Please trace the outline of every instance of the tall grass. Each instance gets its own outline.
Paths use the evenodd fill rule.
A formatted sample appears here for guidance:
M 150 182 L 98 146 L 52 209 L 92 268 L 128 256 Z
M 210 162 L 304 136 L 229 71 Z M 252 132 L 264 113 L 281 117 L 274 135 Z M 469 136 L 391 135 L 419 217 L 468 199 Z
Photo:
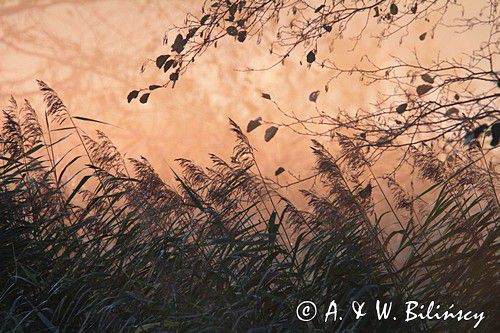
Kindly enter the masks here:
M 485 311 L 487 317 L 480 325 L 481 331 L 494 331 L 498 305 L 498 206 L 480 191 L 463 191 L 474 186 L 443 179 L 433 187 L 438 194 L 423 219 L 415 222 L 413 214 L 388 234 L 382 227 L 384 217 L 372 217 L 370 203 L 354 194 L 338 161 L 318 142 L 313 145 L 319 181 L 313 190 L 303 191 L 310 208 L 301 211 L 282 196 L 261 173 L 251 144 L 236 123 L 230 122 L 237 142 L 230 162 L 212 155 L 212 167 L 203 168 L 186 159 L 178 159 L 183 172 L 176 175 L 177 184 L 165 184 L 145 158 L 126 161 L 102 131 L 92 140 L 76 124 L 84 119 L 72 116 L 54 91 L 40 81 L 47 106 L 43 122 L 27 101 L 19 106 L 14 99 L 3 112 L 2 151 L 0 170 L 0 331 L 27 332 L 65 332 L 264 331 L 338 331 L 373 332 L 466 331 L 474 324 L 454 321 L 417 322 L 379 321 L 370 313 L 361 320 L 355 320 L 347 305 L 339 308 L 343 320 L 325 322 L 321 316 L 306 324 L 296 319 L 295 308 L 303 300 L 314 300 L 323 313 L 332 299 L 344 306 L 351 301 L 391 300 L 401 305 L 405 300 L 432 300 L 442 304 L 458 304 L 463 308 Z M 71 135 L 76 136 L 80 143 L 60 158 L 53 151 Z

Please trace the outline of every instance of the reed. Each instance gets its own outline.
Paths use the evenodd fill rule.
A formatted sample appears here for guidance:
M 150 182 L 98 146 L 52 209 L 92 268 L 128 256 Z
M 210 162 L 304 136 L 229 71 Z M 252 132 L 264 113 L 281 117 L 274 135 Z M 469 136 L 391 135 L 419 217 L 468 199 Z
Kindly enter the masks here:
M 498 205 L 487 192 L 492 187 L 469 182 L 465 175 L 474 168 L 469 165 L 451 174 L 442 171 L 425 156 L 420 157 L 422 170 L 432 177 L 442 175 L 431 188 L 437 194 L 417 222 L 415 214 L 399 215 L 400 225 L 388 233 L 382 226 L 383 217 L 373 214 L 373 204 L 353 189 L 343 166 L 319 142 L 313 144 L 318 180 L 313 188 L 303 192 L 308 203 L 308 209 L 299 210 L 260 172 L 250 143 L 236 123 L 229 124 L 236 136 L 236 144 L 230 162 L 212 155 L 212 166 L 205 168 L 185 159 L 178 160 L 182 172 L 176 174 L 177 184 L 166 184 L 145 158 L 125 160 L 110 140 L 101 132 L 93 139 L 78 128 L 79 121 L 93 121 L 72 116 L 54 91 L 40 81 L 47 105 L 45 116 L 47 127 L 40 124 L 36 112 L 27 101 L 20 106 L 14 100 L 4 109 L 1 134 L 0 201 L 0 332 L 77 332 L 264 331 L 358 331 L 362 332 L 463 331 L 470 329 L 472 323 L 449 321 L 429 321 L 424 323 L 379 321 L 371 315 L 357 321 L 345 309 L 341 311 L 342 321 L 324 323 L 320 317 L 308 323 L 300 322 L 295 315 L 295 308 L 302 300 L 314 300 L 319 308 L 326 309 L 331 300 L 344 304 L 352 300 L 373 302 L 377 300 L 427 300 L 485 311 L 488 317 L 480 324 L 481 331 L 494 331 L 497 306 L 499 246 Z M 390 186 L 396 193 L 395 215 L 399 209 L 412 210 L 414 199 L 406 196 L 393 178 Z M 80 143 L 62 157 L 56 157 L 53 149 L 71 135 L 78 135 Z M 358 167 L 361 159 L 350 155 L 349 162 Z

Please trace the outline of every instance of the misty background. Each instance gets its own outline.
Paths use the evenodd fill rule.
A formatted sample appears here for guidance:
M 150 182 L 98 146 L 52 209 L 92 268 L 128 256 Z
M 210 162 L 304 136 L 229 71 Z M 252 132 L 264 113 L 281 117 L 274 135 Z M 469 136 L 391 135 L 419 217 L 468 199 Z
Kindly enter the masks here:
M 173 26 L 182 24 L 187 13 L 198 14 L 203 1 L 146 1 L 75 1 L 47 0 L 43 1 L 0 1 L 0 51 L 2 58 L 0 65 L 0 102 L 6 106 L 11 95 L 20 100 L 26 97 L 39 112 L 43 111 L 42 97 L 37 88 L 36 79 L 44 80 L 59 94 L 73 115 L 96 119 L 113 125 L 109 126 L 82 123 L 82 128 L 91 136 L 98 129 L 104 131 L 120 150 L 130 157 L 146 156 L 167 182 L 173 179 L 169 168 L 177 165 L 175 158 L 184 157 L 206 165 L 210 152 L 227 158 L 234 142 L 228 126 L 228 116 L 244 128 L 249 120 L 261 116 L 267 121 L 280 121 L 281 116 L 269 101 L 260 97 L 267 92 L 282 108 L 304 115 L 315 111 L 308 97 L 312 91 L 321 90 L 317 107 L 334 114 L 338 108 L 352 109 L 368 107 L 377 100 L 377 91 L 390 88 L 379 84 L 367 87 L 356 79 L 344 77 L 330 81 L 328 93 L 323 88 L 330 78 L 328 70 L 315 66 L 309 68 L 300 62 L 305 56 L 306 50 L 299 49 L 285 64 L 265 71 L 244 71 L 249 68 L 258 69 L 269 67 L 275 60 L 269 55 L 268 42 L 272 36 L 263 36 L 261 46 L 255 37 L 244 45 L 226 40 L 205 53 L 177 83 L 175 89 L 168 88 L 155 91 L 147 104 L 127 103 L 126 96 L 130 90 L 155 83 L 163 84 L 168 78 L 150 62 L 158 55 L 169 51 L 169 47 L 162 44 L 164 33 Z M 481 41 L 481 30 L 451 35 L 444 27 L 428 34 L 432 36 L 421 43 L 417 37 L 428 27 L 418 24 L 400 34 L 403 39 L 391 38 L 381 46 L 368 36 L 361 39 L 355 52 L 351 51 L 354 42 L 348 38 L 322 46 L 339 65 L 354 66 L 365 54 L 382 64 L 391 62 L 392 54 L 413 58 L 416 51 L 421 62 L 429 62 L 439 50 L 439 57 L 459 57 L 464 52 L 476 48 Z M 305 177 L 309 174 L 313 158 L 309 148 L 310 140 L 281 127 L 272 142 L 265 143 L 260 131 L 251 132 L 248 137 L 256 147 L 262 170 L 270 177 L 280 165 L 298 177 Z M 379 162 L 375 170 L 381 175 L 388 166 Z M 293 180 L 287 172 L 279 180 Z M 68 139 L 67 145 L 75 143 Z

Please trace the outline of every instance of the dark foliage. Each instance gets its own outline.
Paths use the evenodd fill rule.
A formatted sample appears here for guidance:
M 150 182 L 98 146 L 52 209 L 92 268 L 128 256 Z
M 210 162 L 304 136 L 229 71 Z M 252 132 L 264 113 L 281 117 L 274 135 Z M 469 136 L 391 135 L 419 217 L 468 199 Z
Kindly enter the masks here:
M 381 217 L 369 218 L 371 183 L 356 194 L 339 162 L 318 142 L 313 143 L 319 182 L 314 188 L 304 192 L 310 207 L 302 212 L 278 193 L 273 183 L 262 175 L 254 156 L 254 150 L 242 130 L 232 121 L 231 126 L 237 140 L 230 163 L 214 155 L 212 167 L 203 168 L 186 159 L 178 160 L 183 172 L 177 176 L 177 187 L 165 184 L 145 159 L 125 161 L 111 141 L 100 131 L 95 140 L 84 134 L 54 91 L 40 81 L 47 105 L 48 129 L 42 130 L 35 112 L 27 101 L 21 108 L 13 101 L 4 111 L 1 136 L 2 152 L 0 168 L 0 331 L 31 332 L 56 332 L 261 331 L 307 331 L 312 329 L 366 332 L 464 331 L 471 323 L 445 321 L 412 323 L 406 327 L 392 321 L 378 321 L 369 316 L 356 322 L 350 314 L 343 312 L 344 321 L 325 323 L 322 317 L 306 324 L 297 320 L 294 309 L 301 300 L 315 300 L 320 309 L 326 309 L 331 299 L 343 304 L 353 300 L 372 302 L 376 299 L 390 299 L 394 301 L 430 299 L 443 304 L 454 304 L 487 312 L 487 318 L 481 325 L 482 331 L 493 331 L 498 303 L 494 290 L 498 291 L 498 205 L 460 177 L 473 169 L 465 167 L 451 178 L 437 179 L 439 165 L 428 165 L 423 155 L 421 164 L 426 176 L 437 178 L 434 188 L 441 190 L 418 224 L 412 217 L 390 232 L 382 229 Z M 71 132 L 81 139 L 80 145 L 62 158 L 55 158 L 53 150 Z M 358 168 L 363 162 L 361 155 L 351 155 L 346 167 Z M 391 185 L 405 199 L 404 192 L 393 179 Z M 414 200 L 408 200 L 402 208 L 413 207 Z

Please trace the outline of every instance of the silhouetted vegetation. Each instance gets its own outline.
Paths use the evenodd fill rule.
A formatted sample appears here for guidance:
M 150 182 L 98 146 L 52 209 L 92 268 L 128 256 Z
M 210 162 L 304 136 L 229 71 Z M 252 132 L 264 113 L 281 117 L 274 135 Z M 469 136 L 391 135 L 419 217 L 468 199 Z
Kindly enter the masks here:
M 331 299 L 345 305 L 352 300 L 431 300 L 443 304 L 460 304 L 461 308 L 485 311 L 486 318 L 480 327 L 481 331 L 494 331 L 498 306 L 498 206 L 494 191 L 493 166 L 478 168 L 485 155 L 471 150 L 469 160 L 447 164 L 431 153 L 421 155 L 415 150 L 415 173 L 434 184 L 426 193 L 410 197 L 395 179 L 389 179 L 391 216 L 397 220 L 397 228 L 389 230 L 383 225 L 388 214 L 377 215 L 372 198 L 372 185 L 358 181 L 358 169 L 369 167 L 361 150 L 346 149 L 335 157 L 317 141 L 312 141 L 317 181 L 311 189 L 302 191 L 309 205 L 301 211 L 280 194 L 280 187 L 261 173 L 252 145 L 236 122 L 229 122 L 237 141 L 228 162 L 212 154 L 212 166 L 204 168 L 185 158 L 177 160 L 183 172 L 176 174 L 177 184 L 165 184 L 145 158 L 126 160 L 102 131 L 94 138 L 85 134 L 77 124 L 91 119 L 73 117 L 55 92 L 44 83 L 39 82 L 48 109 L 38 114 L 27 101 L 18 105 L 14 99 L 4 110 L 1 135 L 2 153 L 0 168 L 0 331 L 29 332 L 63 332 L 74 331 L 109 332 L 220 331 L 267 331 L 348 330 L 368 332 L 465 331 L 472 323 L 451 321 L 421 322 L 379 321 L 371 316 L 355 321 L 350 313 L 340 311 L 345 320 L 326 323 L 321 316 L 308 323 L 297 321 L 294 308 L 303 300 L 315 300 L 319 308 L 326 310 Z M 65 147 L 63 156 L 57 157 L 54 151 L 70 137 L 78 138 L 79 144 L 71 148 Z M 340 145 L 348 148 L 351 140 L 345 139 Z
M 500 79 L 496 63 L 499 50 L 498 2 L 485 0 L 477 9 L 457 1 L 377 0 L 314 1 L 292 0 L 216 0 L 203 2 L 200 13 L 187 15 L 183 24 L 165 33 L 166 51 L 143 64 L 142 71 L 151 63 L 164 77 L 161 82 L 130 91 L 126 101 L 147 104 L 160 88 L 174 87 L 198 58 L 223 39 L 240 46 L 254 39 L 260 44 L 265 33 L 274 29 L 268 48 L 274 60 L 265 70 L 276 68 L 300 53 L 295 60 L 307 68 L 323 68 L 331 75 L 321 90 L 307 91 L 311 109 L 304 116 L 284 109 L 271 91 L 260 94 L 282 117 L 277 123 L 258 117 L 247 122 L 245 131 L 229 119 L 235 143 L 229 159 L 210 154 L 212 165 L 203 167 L 188 159 L 176 159 L 175 183 L 165 183 L 146 158 L 125 158 L 103 131 L 89 136 L 80 125 L 85 122 L 107 125 L 99 120 L 72 115 L 55 91 L 44 82 L 37 81 L 47 109 L 43 113 L 34 109 L 27 100 L 20 103 L 14 98 L 3 108 L 0 136 L 0 332 L 195 332 L 206 331 L 299 332 L 303 331 L 340 332 L 460 332 L 472 330 L 474 322 L 446 320 L 404 322 L 404 301 L 415 300 L 486 313 L 478 331 L 496 332 L 499 303 L 499 222 L 498 173 L 493 156 L 500 140 L 498 103 Z M 400 44 L 409 39 L 424 46 L 440 27 L 456 34 L 475 29 L 484 33 L 477 49 L 458 57 L 422 62 L 416 48 L 411 58 L 394 54 L 379 64 L 367 53 L 352 67 L 343 67 L 330 58 L 334 44 L 346 37 L 355 51 L 364 38 L 373 38 L 378 46 L 396 39 Z M 273 178 L 263 173 L 246 133 L 259 133 L 267 144 L 284 129 L 310 137 L 314 167 L 311 176 L 297 177 L 283 166 L 275 166 Z M 333 81 L 343 76 L 355 79 L 369 86 L 385 85 L 369 108 L 331 111 L 319 103 Z M 348 305 L 353 301 L 373 303 L 377 300 L 392 301 L 399 320 L 378 320 L 373 312 L 357 320 Z M 299 321 L 296 314 L 297 304 L 312 299 L 321 313 L 310 322 Z M 293 185 L 299 187 L 306 207 L 299 208 L 284 191 Z M 333 299 L 338 303 L 341 320 L 325 322 L 324 315 Z M 118 56 L 104 57 L 99 53 L 97 70 L 119 61 Z M 386 174 L 376 175 L 373 167 L 391 158 Z M 15 33 L 3 42 L 11 46 L 26 31 L 12 28 Z M 127 84 L 125 72 L 116 70 L 115 80 Z M 7 14 L 23 10 L 24 4 L 6 7 Z M 66 43 L 48 35 L 53 44 L 66 50 Z M 82 58 L 79 46 L 70 55 L 71 60 Z M 295 179 L 287 183 L 280 182 L 283 172 Z M 49 63 L 61 63 L 61 58 L 48 56 Z M 429 186 L 421 193 L 415 182 Z
M 314 103 L 305 115 L 283 108 L 267 92 L 261 96 L 271 101 L 283 118 L 279 121 L 262 120 L 272 126 L 274 133 L 281 127 L 286 127 L 301 135 L 327 139 L 340 135 L 356 150 L 361 150 L 370 163 L 375 163 L 391 153 L 399 162 L 389 177 L 395 177 L 401 166 L 408 164 L 407 156 L 415 151 L 424 156 L 430 148 L 436 154 L 446 154 L 451 159 L 466 159 L 468 154 L 462 155 L 462 145 L 479 145 L 486 151 L 495 147 L 499 143 L 498 104 L 500 79 L 497 62 L 499 52 L 498 3 L 494 1 L 478 1 L 472 5 L 462 1 L 439 0 L 434 1 L 394 0 L 367 1 L 361 0 L 334 1 L 272 0 L 234 1 L 216 0 L 203 2 L 198 13 L 189 13 L 181 26 L 168 30 L 163 40 L 168 53 L 146 62 L 144 66 L 152 62 L 169 76 L 161 79 L 164 83 L 132 91 L 128 97 L 129 103 L 141 94 L 140 103 L 146 103 L 152 89 L 173 86 L 207 50 L 226 40 L 235 47 L 254 38 L 260 45 L 265 34 L 271 38 L 268 46 L 272 63 L 264 68 L 246 68 L 247 72 L 268 70 L 292 61 L 326 71 L 331 78 L 324 84 L 324 94 L 340 78 L 368 86 L 375 87 L 377 96 L 370 106 L 347 110 L 335 105 L 318 106 L 317 99 L 321 92 L 317 90 L 311 92 L 309 100 Z M 438 30 L 444 35 L 458 35 L 468 31 L 476 31 L 478 43 L 460 55 L 442 56 L 440 50 L 446 51 L 451 45 L 443 45 L 426 62 L 420 58 L 429 57 L 429 46 L 425 42 L 434 37 Z M 376 42 L 377 47 L 387 47 L 387 57 L 377 62 L 373 54 L 357 51 L 364 42 Z M 348 44 L 353 57 L 360 57 L 347 65 L 337 63 L 335 47 L 340 43 Z M 399 48 L 392 47 L 395 42 L 399 43 Z M 289 59 L 298 54 L 300 59 Z

